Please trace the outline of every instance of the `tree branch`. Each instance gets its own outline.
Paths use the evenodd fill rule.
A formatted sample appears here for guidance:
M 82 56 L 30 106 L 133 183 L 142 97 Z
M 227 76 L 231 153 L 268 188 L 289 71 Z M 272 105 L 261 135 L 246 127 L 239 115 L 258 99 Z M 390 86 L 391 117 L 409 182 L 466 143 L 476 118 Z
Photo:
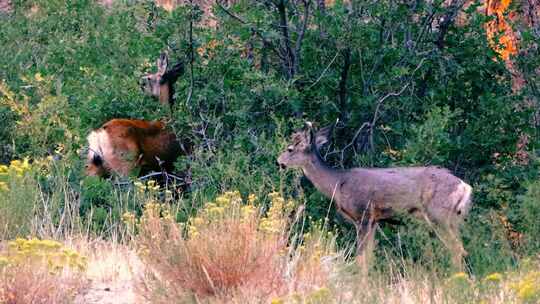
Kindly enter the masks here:
M 295 68 L 296 72 L 300 72 L 300 59 L 301 55 L 300 55 L 302 44 L 308 24 L 309 19 L 310 7 L 310 0 L 303 0 L 304 8 L 304 13 L 302 25 L 301 29 L 299 33 L 296 41 L 294 53 L 295 61 Z
M 280 58 L 282 57 L 280 53 L 276 48 L 271 42 L 271 41 L 266 38 L 261 30 L 254 26 L 249 23 L 239 16 L 235 14 L 226 8 L 218 1 L 215 1 L 216 5 L 224 12 L 233 19 L 242 24 L 249 27 L 250 30 L 254 33 L 263 41 L 263 45 L 268 47 L 277 54 Z
M 283 47 L 285 51 L 285 59 L 283 62 L 284 68 L 286 72 L 287 79 L 292 79 L 295 75 L 295 65 L 296 67 L 295 59 L 295 55 L 291 47 L 291 43 L 289 31 L 285 0 L 279 0 L 279 2 L 275 3 L 278 11 L 279 17 L 279 25 L 282 35 Z
M 379 117 L 380 108 L 385 100 L 389 98 L 390 97 L 396 97 L 401 95 L 409 85 L 410 83 L 411 82 L 407 82 L 398 92 L 393 92 L 389 93 L 380 99 L 377 103 L 376 109 L 375 110 L 373 119 L 370 125 L 369 134 L 369 140 L 370 148 L 372 149 L 374 148 L 373 137 L 374 130 L 375 124 L 377 121 Z
M 193 11 L 194 7 L 193 6 L 193 0 L 190 0 L 190 13 L 189 34 L 189 49 L 190 55 L 189 53 L 190 59 L 190 86 L 188 94 L 186 101 L 186 105 L 189 105 L 191 102 L 194 86 L 194 72 L 193 68 L 194 62 L 194 51 L 193 30 L 193 17 L 194 19 Z

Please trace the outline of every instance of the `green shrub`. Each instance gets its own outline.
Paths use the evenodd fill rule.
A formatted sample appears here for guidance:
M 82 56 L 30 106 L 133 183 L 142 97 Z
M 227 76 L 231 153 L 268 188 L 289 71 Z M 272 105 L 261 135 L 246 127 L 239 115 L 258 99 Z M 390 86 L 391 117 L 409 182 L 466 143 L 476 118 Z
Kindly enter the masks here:
M 520 218 L 519 230 L 523 235 L 527 251 L 527 253 L 532 254 L 537 253 L 540 248 L 540 181 L 531 182 L 527 187 L 527 191 L 524 195 L 520 197 L 520 204 L 517 212 Z
M 31 233 L 35 227 L 33 227 L 33 221 L 39 207 L 36 203 L 39 199 L 39 193 L 38 184 L 27 158 L 23 161 L 12 161 L 9 166 L 0 165 L 0 240 L 4 240 L 27 235 Z

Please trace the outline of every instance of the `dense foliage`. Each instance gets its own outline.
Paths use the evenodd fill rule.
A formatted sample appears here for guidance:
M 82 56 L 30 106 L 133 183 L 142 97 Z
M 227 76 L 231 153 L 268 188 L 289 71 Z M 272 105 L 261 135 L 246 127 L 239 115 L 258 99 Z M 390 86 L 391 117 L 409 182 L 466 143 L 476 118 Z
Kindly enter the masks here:
M 168 117 L 167 110 L 141 92 L 137 82 L 142 74 L 155 68 L 153 63 L 161 51 L 167 49 L 173 59 L 186 61 L 187 73 L 176 83 L 176 103 L 169 122 L 179 136 L 193 138 L 197 146 L 193 155 L 178 162 L 178 169 L 190 165 L 194 182 L 188 195 L 203 202 L 228 189 L 238 189 L 244 194 L 283 191 L 307 202 L 307 213 L 317 219 L 327 215 L 328 202 L 307 183 L 300 182 L 297 174 L 280 172 L 274 161 L 293 130 L 309 119 L 319 126 L 337 122 L 333 142 L 325 153 L 329 162 L 335 167 L 414 165 L 438 165 L 446 167 L 475 187 L 475 206 L 464 233 L 471 266 L 480 271 L 510 265 L 516 255 L 530 254 L 539 248 L 537 217 L 531 215 L 539 213 L 538 170 L 535 150 L 540 143 L 537 122 L 533 117 L 538 110 L 537 75 L 528 69 L 522 72 L 528 83 L 520 91 L 512 90 L 512 74 L 489 45 L 483 24 L 489 19 L 473 4 L 458 14 L 458 7 L 444 5 L 442 1 L 237 1 L 230 5 L 216 4 L 210 17 L 206 6 L 184 5 L 169 13 L 149 1 L 105 7 L 94 1 L 16 1 L 12 13 L 0 13 L 0 102 L 0 160 L 55 155 L 67 163 L 62 172 L 81 194 L 81 213 L 93 206 L 102 212 L 114 209 L 115 196 L 109 183 L 83 177 L 81 155 L 87 133 L 113 117 L 155 119 Z M 417 259 L 428 247 L 430 236 L 411 225 L 385 227 L 384 247 L 392 251 L 397 230 L 405 230 L 410 250 L 404 254 Z M 519 67 L 539 61 L 535 32 L 531 30 L 524 36 Z M 350 228 L 338 217 L 331 217 L 332 224 Z M 456 25 L 457 14 L 468 22 Z M 350 240 L 350 235 L 344 232 L 341 241 Z

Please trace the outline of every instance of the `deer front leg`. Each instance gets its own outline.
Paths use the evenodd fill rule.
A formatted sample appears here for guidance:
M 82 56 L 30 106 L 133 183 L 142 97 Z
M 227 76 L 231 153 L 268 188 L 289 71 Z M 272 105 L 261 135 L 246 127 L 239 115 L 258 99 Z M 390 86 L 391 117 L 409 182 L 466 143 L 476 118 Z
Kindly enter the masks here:
M 374 239 L 377 223 L 371 220 L 367 221 L 368 222 L 355 223 L 356 230 L 357 236 L 357 246 L 356 250 L 357 256 L 357 262 L 361 268 L 363 273 L 366 274 L 369 267 L 372 254 L 374 247 Z

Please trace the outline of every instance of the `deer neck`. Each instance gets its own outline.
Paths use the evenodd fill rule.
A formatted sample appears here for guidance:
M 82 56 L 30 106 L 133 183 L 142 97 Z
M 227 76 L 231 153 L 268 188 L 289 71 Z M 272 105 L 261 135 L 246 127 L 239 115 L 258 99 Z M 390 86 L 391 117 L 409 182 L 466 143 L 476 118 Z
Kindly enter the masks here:
M 173 93 L 170 84 L 167 82 L 159 86 L 160 87 L 159 102 L 164 105 L 169 106 L 169 107 L 172 106 L 172 101 Z
M 307 164 L 302 167 L 303 171 L 305 175 L 313 184 L 319 191 L 329 198 L 333 198 L 337 192 L 337 190 L 341 181 L 341 173 L 334 169 L 327 166 L 324 162 L 319 154 L 315 153 Z

